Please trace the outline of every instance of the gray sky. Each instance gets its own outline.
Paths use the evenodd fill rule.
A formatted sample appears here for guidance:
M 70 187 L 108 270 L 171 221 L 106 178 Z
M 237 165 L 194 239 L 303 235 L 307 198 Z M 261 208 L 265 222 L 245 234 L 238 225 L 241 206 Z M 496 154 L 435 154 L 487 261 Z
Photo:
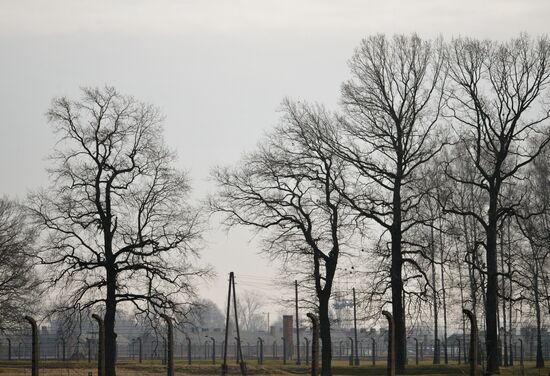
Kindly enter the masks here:
M 277 108 L 284 96 L 322 102 L 329 107 L 336 107 L 341 83 L 348 75 L 346 62 L 362 37 L 375 33 L 405 33 L 416 32 L 425 37 L 469 35 L 484 38 L 505 39 L 524 31 L 534 34 L 548 33 L 550 1 L 546 0 L 385 0 L 379 1 L 359 0 L 274 0 L 148 0 L 0 0 L 0 194 L 24 198 L 28 190 L 46 185 L 45 158 L 51 151 L 55 139 L 44 117 L 52 97 L 62 95 L 76 96 L 80 86 L 114 85 L 122 92 L 159 106 L 166 116 L 165 135 L 170 146 L 178 151 L 181 166 L 191 173 L 195 197 L 201 198 L 212 189 L 206 179 L 212 165 L 236 162 L 242 153 L 253 148 L 262 134 L 278 122 Z M 205 295 L 222 306 L 226 288 L 226 275 L 232 269 L 238 275 L 271 277 L 277 269 L 258 254 L 246 231 L 224 233 L 214 229 L 207 234 L 203 260 L 216 268 L 220 277 L 202 289 Z

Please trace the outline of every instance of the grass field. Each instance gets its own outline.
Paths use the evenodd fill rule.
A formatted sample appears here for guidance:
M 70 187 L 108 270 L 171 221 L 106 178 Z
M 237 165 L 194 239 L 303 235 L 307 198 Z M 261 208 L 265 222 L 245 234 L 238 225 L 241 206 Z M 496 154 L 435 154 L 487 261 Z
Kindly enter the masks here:
M 52 361 L 40 363 L 40 376 L 97 376 L 97 370 L 93 368 L 86 362 L 75 362 L 65 363 Z M 304 366 L 297 366 L 292 364 L 284 365 L 279 361 L 267 361 L 263 366 L 259 366 L 254 362 L 247 362 L 247 368 L 250 375 L 309 375 L 309 369 Z M 466 365 L 453 363 L 446 365 L 433 365 L 428 362 L 424 362 L 418 366 L 408 365 L 405 375 L 468 375 L 468 369 Z M 137 362 L 120 362 L 117 371 L 117 376 L 159 376 L 167 374 L 164 367 L 160 362 L 147 361 L 141 364 Z M 374 367 L 366 360 L 360 367 L 349 367 L 345 361 L 333 361 L 333 375 L 385 375 L 386 369 L 381 364 Z M 206 361 L 194 361 L 192 366 L 178 360 L 175 364 L 175 374 L 180 376 L 187 375 L 220 375 L 220 364 L 214 365 Z M 29 361 L 2 361 L 0 365 L 0 376 L 16 376 L 31 375 Z M 540 375 L 548 376 L 550 368 L 540 369 L 534 369 L 534 362 L 525 362 L 524 374 L 519 366 L 501 368 L 501 375 L 507 376 L 516 375 L 527 375 L 531 376 Z M 239 375 L 239 368 L 233 361 L 230 365 L 230 375 Z

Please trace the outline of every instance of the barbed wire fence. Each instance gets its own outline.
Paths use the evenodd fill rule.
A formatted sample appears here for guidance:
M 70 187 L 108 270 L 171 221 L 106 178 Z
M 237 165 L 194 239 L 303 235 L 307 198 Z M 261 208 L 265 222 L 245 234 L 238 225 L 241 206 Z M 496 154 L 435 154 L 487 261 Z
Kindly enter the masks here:
M 97 332 L 89 331 L 64 338 L 50 332 L 47 327 L 41 327 L 38 334 L 40 354 L 39 369 L 41 375 L 88 376 L 97 376 L 98 342 Z M 117 350 L 116 357 L 120 375 L 160 375 L 166 374 L 167 352 L 167 341 L 165 336 L 149 334 L 148 329 L 135 326 L 117 326 Z M 174 341 L 174 357 L 176 368 L 221 364 L 223 357 L 223 331 L 214 332 L 207 330 L 188 336 L 177 332 Z M 279 333 L 258 332 L 243 334 L 241 342 L 244 360 L 250 364 L 260 363 L 260 357 L 263 361 L 291 364 L 295 358 L 296 346 L 288 349 Z M 32 367 L 32 334 L 30 328 L 0 335 L 0 368 L 13 368 L 23 375 L 31 375 Z M 384 364 L 387 358 L 388 334 L 385 328 L 377 330 L 360 330 L 358 337 L 358 357 L 362 364 Z M 408 364 L 413 365 L 417 355 L 421 362 L 432 361 L 437 348 L 441 353 L 444 348 L 442 337 L 438 347 L 430 334 L 414 333 L 408 339 L 407 344 Z M 525 329 L 523 335 L 513 335 L 507 346 L 511 347 L 509 356 L 516 367 L 520 367 L 520 360 L 533 361 L 536 356 L 536 338 L 534 333 Z M 448 362 L 453 363 L 466 363 L 469 343 L 469 334 L 462 335 L 462 326 L 453 326 L 448 329 L 452 334 L 447 339 Z M 354 356 L 352 328 L 333 328 L 332 352 L 334 360 L 352 363 L 350 358 Z M 306 341 L 302 341 L 300 348 L 303 364 L 311 363 L 311 333 L 309 328 L 302 328 Z M 237 364 L 237 342 L 233 338 L 228 344 L 228 358 L 230 363 Z M 550 335 L 543 338 L 543 352 L 546 359 L 550 358 Z M 483 336 L 480 336 L 479 349 L 479 357 L 482 368 L 485 360 Z M 260 338 L 263 343 L 260 347 Z

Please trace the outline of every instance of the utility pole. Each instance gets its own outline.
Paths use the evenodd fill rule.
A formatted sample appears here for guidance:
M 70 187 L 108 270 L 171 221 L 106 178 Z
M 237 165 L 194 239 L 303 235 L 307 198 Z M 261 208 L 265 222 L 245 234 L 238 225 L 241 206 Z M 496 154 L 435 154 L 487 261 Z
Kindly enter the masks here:
M 235 322 L 236 332 L 236 336 L 235 338 L 237 342 L 236 349 L 236 356 L 237 362 L 240 366 L 241 375 L 247 375 L 247 371 L 242 352 L 240 334 L 238 322 L 238 317 L 236 299 L 236 295 L 234 273 L 230 271 L 229 277 L 228 296 L 226 316 L 225 336 L 223 354 L 222 375 L 227 375 L 228 371 L 227 360 L 228 332 L 229 328 L 229 319 L 231 303 L 233 302 Z M 233 290 L 233 294 L 231 293 Z
M 296 279 L 295 282 L 295 301 L 296 321 L 296 341 L 297 347 L 296 345 L 297 351 L 297 359 L 296 364 L 299 365 L 301 364 L 300 355 L 300 339 L 299 326 L 298 305 L 298 284 Z
M 354 286 L 352 290 L 353 292 L 353 307 L 354 327 L 354 335 L 355 355 L 354 364 L 355 366 L 359 366 L 358 344 L 357 324 L 356 305 L 356 292 Z
M 226 315 L 225 335 L 224 339 L 223 358 L 222 371 L 222 375 L 226 375 L 228 373 L 227 358 L 227 352 L 228 334 L 229 326 L 230 312 L 231 296 L 231 292 L 232 284 L 231 286 L 232 277 L 232 273 L 230 273 L 229 286 L 228 291 L 228 295 Z

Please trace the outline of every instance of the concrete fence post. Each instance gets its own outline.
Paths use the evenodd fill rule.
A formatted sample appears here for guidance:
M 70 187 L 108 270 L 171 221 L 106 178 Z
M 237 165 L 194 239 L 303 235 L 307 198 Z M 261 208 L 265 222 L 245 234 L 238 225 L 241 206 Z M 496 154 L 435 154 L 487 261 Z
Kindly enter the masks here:
M 306 365 L 309 365 L 309 339 L 306 337 L 304 337 L 305 343 L 305 357 Z
M 7 338 L 8 346 L 8 360 L 11 361 L 12 359 L 12 348 L 11 339 L 9 338 Z
M 139 362 L 141 365 L 143 357 L 141 356 L 143 356 L 142 349 L 142 339 L 143 338 L 139 337 L 137 339 L 139 343 Z
M 167 357 L 166 361 L 167 369 L 167 376 L 174 376 L 174 347 L 173 328 L 173 324 L 171 318 L 165 314 L 159 315 L 165 320 L 167 327 L 167 354 L 166 352 Z
M 478 361 L 477 356 L 478 358 L 478 338 L 477 321 L 475 315 L 469 310 L 463 308 L 463 313 L 467 316 L 470 322 L 470 335 L 469 358 L 469 365 L 470 373 L 469 371 L 470 376 L 478 376 L 478 369 L 477 365 Z
M 415 342 L 415 363 L 418 367 L 419 361 L 419 351 L 418 340 L 415 336 L 414 340 Z
M 394 322 L 393 315 L 389 312 L 384 310 L 382 313 L 388 321 L 388 363 L 387 376 L 395 376 L 395 345 Z
M 96 320 L 98 324 L 98 376 L 107 376 L 105 372 L 105 334 L 104 321 L 100 316 L 96 314 L 92 314 L 92 318 Z
M 376 364 L 376 342 L 374 338 L 371 338 L 372 344 L 372 355 L 372 365 L 375 366 Z
M 520 366 L 523 367 L 524 365 L 524 355 L 523 344 L 523 340 L 520 338 L 518 338 L 518 340 L 520 343 Z
M 32 367 L 31 376 L 39 376 L 39 359 L 40 353 L 38 335 L 38 328 L 36 322 L 33 318 L 29 316 L 25 316 L 24 319 L 30 323 L 32 330 Z
M 312 363 L 311 372 L 311 376 L 317 376 L 319 373 L 319 322 L 316 316 L 311 313 L 307 313 L 307 317 L 311 320 L 312 324 L 312 336 L 311 365 Z
M 283 337 L 281 337 L 281 338 L 283 345 L 283 364 L 286 364 L 287 360 L 287 348 L 286 339 Z
M 460 366 L 461 362 L 461 343 L 460 339 L 457 339 L 458 347 L 458 363 Z
M 192 363 L 192 348 L 191 339 L 187 336 L 186 335 L 187 347 L 187 351 L 188 365 L 191 365 Z
M 263 364 L 263 339 L 260 337 L 258 337 L 259 352 L 258 355 L 258 364 L 261 365 Z

